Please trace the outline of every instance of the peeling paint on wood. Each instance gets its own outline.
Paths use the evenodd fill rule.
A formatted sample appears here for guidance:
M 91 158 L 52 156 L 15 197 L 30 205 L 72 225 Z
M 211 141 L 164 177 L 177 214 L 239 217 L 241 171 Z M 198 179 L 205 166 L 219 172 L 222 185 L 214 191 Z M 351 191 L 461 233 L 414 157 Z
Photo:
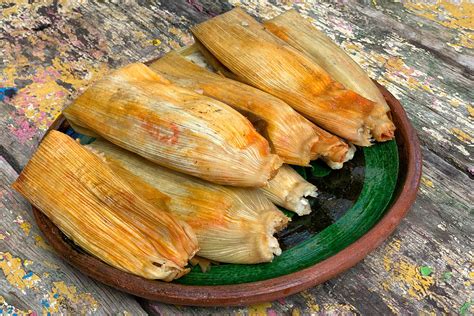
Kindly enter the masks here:
M 424 154 L 424 173 L 418 198 L 410 214 L 391 238 L 362 262 L 342 275 L 319 286 L 281 300 L 247 307 L 225 308 L 192 308 L 140 301 L 149 313 L 164 315 L 196 315 L 219 314 L 244 315 L 372 314 L 472 313 L 473 253 L 469 246 L 473 244 L 474 223 L 472 217 L 474 164 L 472 154 L 474 132 L 473 51 L 472 4 L 463 1 L 459 4 L 442 1 L 423 3 L 356 2 L 332 3 L 294 0 L 248 1 L 181 0 L 139 4 L 134 2 L 46 1 L 31 3 L 24 0 L 1 4 L 0 41 L 3 61 L 0 65 L 0 86 L 18 88 L 17 93 L 0 101 L 0 149 L 3 185 L 0 197 L 0 205 L 6 210 L 1 214 L 9 220 L 0 222 L 0 248 L 5 268 L 0 275 L 0 310 L 6 314 L 49 311 L 81 312 L 86 305 L 97 313 L 139 314 L 143 311 L 130 297 L 91 281 L 59 260 L 42 238 L 29 214 L 29 205 L 6 185 L 27 162 L 45 131 L 64 106 L 104 73 L 127 63 L 155 58 L 172 49 L 192 43 L 190 26 L 239 5 L 261 20 L 270 18 L 285 10 L 295 8 L 336 42 L 371 75 L 400 99 L 419 134 Z M 428 276 L 421 273 L 422 266 L 433 270 Z

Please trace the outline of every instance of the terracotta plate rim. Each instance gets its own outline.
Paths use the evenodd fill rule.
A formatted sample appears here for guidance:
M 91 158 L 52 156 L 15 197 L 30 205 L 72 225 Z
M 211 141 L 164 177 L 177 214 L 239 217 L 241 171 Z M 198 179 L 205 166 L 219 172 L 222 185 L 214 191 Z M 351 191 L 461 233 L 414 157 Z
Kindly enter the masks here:
M 397 140 L 400 157 L 400 163 L 406 164 L 405 173 L 398 176 L 403 178 L 397 185 L 398 194 L 382 219 L 364 235 L 356 241 L 336 254 L 312 266 L 290 274 L 270 279 L 255 282 L 231 285 L 201 286 L 185 285 L 145 279 L 122 271 L 112 267 L 90 255 L 77 251 L 64 240 L 59 229 L 42 213 L 33 206 L 33 212 L 38 225 L 48 241 L 61 257 L 85 274 L 97 280 L 117 289 L 143 298 L 172 304 L 196 306 L 234 306 L 252 304 L 276 300 L 304 290 L 328 280 L 354 266 L 382 243 L 395 229 L 408 212 L 415 199 L 421 178 L 422 160 L 418 138 L 414 129 L 411 125 L 400 102 L 383 87 L 378 85 L 391 108 L 393 119 L 397 127 Z M 50 129 L 58 129 L 63 120 L 58 120 Z

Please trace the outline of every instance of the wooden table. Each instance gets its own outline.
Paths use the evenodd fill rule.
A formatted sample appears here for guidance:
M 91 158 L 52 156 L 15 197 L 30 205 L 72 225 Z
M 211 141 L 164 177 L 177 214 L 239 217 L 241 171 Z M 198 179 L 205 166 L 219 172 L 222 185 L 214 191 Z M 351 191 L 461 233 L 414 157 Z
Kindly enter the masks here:
M 0 207 L 0 316 L 24 312 L 43 313 L 138 314 L 206 314 L 259 315 L 327 313 L 347 314 L 358 313 L 369 315 L 431 313 L 468 314 L 473 312 L 474 299 L 473 240 L 473 135 L 474 4 L 388 4 L 348 2 L 328 4 L 298 1 L 242 1 L 180 0 L 149 4 L 107 4 L 103 1 L 44 1 L 30 5 L 25 1 L 3 1 L 0 5 L 0 87 L 16 87 L 17 95 L 0 100 Z M 324 284 L 282 300 L 238 308 L 192 308 L 145 302 L 98 283 L 83 275 L 61 260 L 44 241 L 32 218 L 30 205 L 9 186 L 28 161 L 46 130 L 64 107 L 93 81 L 110 70 L 131 62 L 155 58 L 170 50 L 191 43 L 192 38 L 188 30 L 191 25 L 230 9 L 234 5 L 240 5 L 258 18 L 270 18 L 286 9 L 295 8 L 331 37 L 365 68 L 370 75 L 384 85 L 401 101 L 419 134 L 424 157 L 424 172 L 418 198 L 410 213 L 397 230 L 380 248 L 351 270 Z

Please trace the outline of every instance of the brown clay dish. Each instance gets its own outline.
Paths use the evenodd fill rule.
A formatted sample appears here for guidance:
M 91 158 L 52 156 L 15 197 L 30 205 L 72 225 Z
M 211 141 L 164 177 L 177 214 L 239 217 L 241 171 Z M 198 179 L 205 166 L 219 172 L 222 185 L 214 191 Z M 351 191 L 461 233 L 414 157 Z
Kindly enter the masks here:
M 99 281 L 125 292 L 144 298 L 172 304 L 202 306 L 218 306 L 243 305 L 275 300 L 301 291 L 326 281 L 334 277 L 353 266 L 382 243 L 395 229 L 402 219 L 407 213 L 415 199 L 421 175 L 422 162 L 418 138 L 401 105 L 386 89 L 378 85 L 381 91 L 391 108 L 393 120 L 397 128 L 396 133 L 396 141 L 398 146 L 400 162 L 400 168 L 397 189 L 392 205 L 387 210 L 385 215 L 374 227 L 358 240 L 335 255 L 311 267 L 283 276 L 262 281 L 234 285 L 212 286 L 193 286 L 149 280 L 127 273 L 112 267 L 96 258 L 73 247 L 66 241 L 58 228 L 42 213 L 37 209 L 33 207 L 34 215 L 39 226 L 51 246 L 68 262 L 85 274 Z M 60 118 L 50 129 L 58 129 L 64 119 Z

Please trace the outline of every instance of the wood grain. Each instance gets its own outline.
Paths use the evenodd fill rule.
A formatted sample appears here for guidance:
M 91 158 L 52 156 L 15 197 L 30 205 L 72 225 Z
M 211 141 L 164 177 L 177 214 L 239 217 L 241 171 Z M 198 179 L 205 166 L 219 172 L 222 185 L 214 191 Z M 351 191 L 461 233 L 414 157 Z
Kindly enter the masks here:
M 472 54 L 472 42 L 468 40 L 473 31 L 466 16 L 469 4 L 464 3 L 451 5 L 447 2 L 425 5 L 420 2 L 390 3 L 377 1 L 346 2 L 342 4 L 282 0 L 262 1 L 244 1 L 230 0 L 231 5 L 241 5 L 259 18 L 270 18 L 279 12 L 293 7 L 312 19 L 316 26 L 328 34 L 376 79 L 381 82 L 401 101 L 419 134 L 424 158 L 422 186 L 413 209 L 392 238 L 358 265 L 342 275 L 322 285 L 283 300 L 244 308 L 185 308 L 156 303 L 149 311 L 166 315 L 249 314 L 303 314 L 329 312 L 344 314 L 418 314 L 424 312 L 456 314 L 472 299 L 472 234 L 473 176 L 472 145 L 474 133 L 473 81 L 466 73 L 466 69 L 448 61 L 442 48 L 451 49 L 449 59 L 458 60 Z M 174 0 L 139 4 L 106 4 L 86 1 L 65 3 L 49 1 L 28 5 L 25 0 L 0 4 L 0 37 L 3 61 L 0 65 L 0 85 L 20 88 L 17 96 L 0 102 L 0 153 L 17 171 L 26 164 L 41 136 L 62 108 L 93 80 L 108 70 L 133 61 L 150 59 L 178 46 L 190 44 L 189 26 L 231 7 L 227 1 Z M 435 271 L 429 276 L 421 276 L 420 269 L 423 265 Z M 429 35 L 428 40 L 420 44 L 419 36 Z M 399 24 L 387 28 L 386 21 Z

